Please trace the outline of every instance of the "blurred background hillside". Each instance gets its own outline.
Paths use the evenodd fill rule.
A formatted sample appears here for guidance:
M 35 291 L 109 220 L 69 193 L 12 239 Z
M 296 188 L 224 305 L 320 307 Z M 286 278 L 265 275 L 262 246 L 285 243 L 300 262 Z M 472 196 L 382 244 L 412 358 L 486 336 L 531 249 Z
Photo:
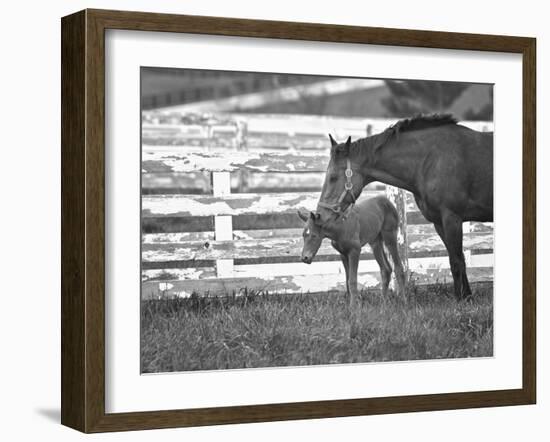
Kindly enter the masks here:
M 347 117 L 392 118 L 406 117 L 417 113 L 438 112 L 449 112 L 462 120 L 481 120 L 488 121 L 493 119 L 492 94 L 492 85 L 429 81 L 381 80 L 299 75 L 156 68 L 142 68 L 142 110 L 174 107 L 179 111 L 230 112 L 249 113 L 327 115 Z

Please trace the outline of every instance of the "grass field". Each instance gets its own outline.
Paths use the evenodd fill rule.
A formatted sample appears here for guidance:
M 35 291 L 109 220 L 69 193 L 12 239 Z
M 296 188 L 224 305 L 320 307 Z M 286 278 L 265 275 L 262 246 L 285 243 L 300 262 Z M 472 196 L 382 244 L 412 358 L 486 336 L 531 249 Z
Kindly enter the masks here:
M 343 294 L 252 294 L 219 298 L 207 298 L 195 296 L 185 299 L 143 301 L 141 320 L 141 360 L 143 373 L 308 365 L 493 356 L 493 290 L 491 282 L 472 286 L 475 299 L 471 302 L 457 303 L 452 295 L 452 287 L 447 285 L 411 288 L 405 300 L 390 296 L 383 299 L 378 291 L 366 291 L 362 293 L 356 330 L 350 334 L 350 323 L 346 300 Z

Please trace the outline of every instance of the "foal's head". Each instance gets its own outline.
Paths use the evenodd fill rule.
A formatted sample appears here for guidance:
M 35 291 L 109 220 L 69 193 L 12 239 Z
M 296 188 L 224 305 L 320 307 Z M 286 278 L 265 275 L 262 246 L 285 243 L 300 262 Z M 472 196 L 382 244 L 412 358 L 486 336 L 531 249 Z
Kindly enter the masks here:
M 337 143 L 330 134 L 331 147 L 330 160 L 328 166 L 317 210 L 321 217 L 322 222 L 339 217 L 359 196 L 365 184 L 359 165 L 354 162 L 351 157 L 351 137 L 349 137 L 345 143 Z
M 319 221 L 319 213 L 309 212 L 310 213 L 298 211 L 298 215 L 306 224 L 303 231 L 303 235 L 304 243 L 301 258 L 304 263 L 311 264 L 321 245 L 324 236 Z

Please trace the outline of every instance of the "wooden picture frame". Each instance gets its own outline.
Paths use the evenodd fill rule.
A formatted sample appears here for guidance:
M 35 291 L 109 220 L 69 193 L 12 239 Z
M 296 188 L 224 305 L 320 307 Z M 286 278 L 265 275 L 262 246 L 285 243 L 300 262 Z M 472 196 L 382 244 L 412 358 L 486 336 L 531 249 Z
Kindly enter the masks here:
M 536 403 L 536 151 L 536 73 L 535 69 L 536 41 L 532 38 L 302 23 L 99 10 L 86 10 L 62 18 L 62 349 L 62 424 L 86 432 L 97 432 L 333 417 L 528 404 Z M 122 413 L 105 413 L 105 55 L 105 33 L 107 29 L 171 32 L 298 40 L 517 53 L 522 55 L 523 77 L 523 308 L 522 387 L 517 389 L 322 401 Z

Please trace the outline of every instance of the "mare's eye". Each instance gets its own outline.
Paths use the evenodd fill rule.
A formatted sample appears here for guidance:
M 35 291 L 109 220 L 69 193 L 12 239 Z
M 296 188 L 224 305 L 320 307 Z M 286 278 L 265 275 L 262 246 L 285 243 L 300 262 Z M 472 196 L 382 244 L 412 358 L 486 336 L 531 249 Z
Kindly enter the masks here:
M 337 175 L 332 175 L 329 177 L 329 181 L 332 182 L 334 182 L 338 180 L 338 179 Z

